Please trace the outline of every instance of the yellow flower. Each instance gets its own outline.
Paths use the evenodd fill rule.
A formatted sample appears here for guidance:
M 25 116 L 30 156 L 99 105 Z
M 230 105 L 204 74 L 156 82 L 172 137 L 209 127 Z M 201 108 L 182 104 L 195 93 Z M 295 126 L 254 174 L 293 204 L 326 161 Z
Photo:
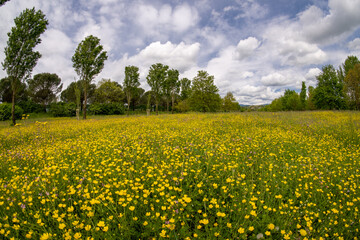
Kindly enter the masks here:
M 80 239 L 82 235 L 80 232 L 78 232 L 74 234 L 74 238 L 76 239 Z
M 105 225 L 104 221 L 100 221 L 97 225 L 99 227 L 104 227 Z
M 271 224 L 268 225 L 268 229 L 273 230 L 275 227 L 275 225 L 271 223 Z
M 86 225 L 85 228 L 86 231 L 89 231 L 91 229 L 91 225 Z
M 302 229 L 300 231 L 301 236 L 306 236 L 307 234 L 306 230 Z
M 149 225 L 148 224 L 148 222 L 146 221 L 142 224 L 145 226 Z
M 41 235 L 40 240 L 45 240 L 50 239 L 52 235 L 48 233 L 45 233 Z
M 245 232 L 245 229 L 241 227 L 238 229 L 239 234 L 240 233 L 241 234 Z
M 107 232 L 109 227 L 108 226 L 104 226 L 106 227 L 103 227 L 103 231 L 106 232 Z
M 135 209 L 135 207 L 134 206 L 130 206 L 129 209 L 130 211 L 134 211 Z
M 251 225 L 248 229 L 250 230 L 248 231 L 253 231 L 254 229 L 253 225 L 252 227 Z
M 161 237 L 166 237 L 166 230 L 162 230 L 160 234 Z
M 60 224 L 59 225 L 59 229 L 61 229 L 61 230 L 65 228 L 66 226 L 66 224 L 62 223 Z

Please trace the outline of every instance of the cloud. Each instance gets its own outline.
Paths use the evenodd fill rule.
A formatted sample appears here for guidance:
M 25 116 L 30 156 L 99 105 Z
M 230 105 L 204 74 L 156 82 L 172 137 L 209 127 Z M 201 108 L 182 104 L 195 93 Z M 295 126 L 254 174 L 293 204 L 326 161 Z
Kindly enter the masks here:
M 239 4 L 241 13 L 236 16 L 235 19 L 243 19 L 241 18 L 250 19 L 261 19 L 265 17 L 268 13 L 268 10 L 263 6 L 259 4 L 255 1 L 251 0 L 237 0 L 236 2 Z
M 357 51 L 355 50 L 360 50 L 360 38 L 357 38 L 348 43 L 348 48 L 351 50 Z
M 286 77 L 279 73 L 275 72 L 267 75 L 261 78 L 261 83 L 266 86 L 283 86 L 288 84 L 289 82 L 289 81 Z
M 322 10 L 315 6 L 309 7 L 306 11 L 302 12 L 298 15 L 304 36 L 310 41 L 315 43 L 330 44 L 334 43 L 349 36 L 353 32 L 360 27 L 360 3 L 356 0 L 329 0 L 328 5 L 329 9 L 327 14 Z
M 318 75 L 322 73 L 322 72 L 323 71 L 318 68 L 313 68 L 309 69 L 305 76 L 306 80 L 307 87 L 308 86 L 316 86 L 317 82 L 316 78 Z
M 240 60 L 242 60 L 250 56 L 260 45 L 260 41 L 253 37 L 250 37 L 244 40 L 240 40 L 237 46 L 236 51 L 236 58 Z

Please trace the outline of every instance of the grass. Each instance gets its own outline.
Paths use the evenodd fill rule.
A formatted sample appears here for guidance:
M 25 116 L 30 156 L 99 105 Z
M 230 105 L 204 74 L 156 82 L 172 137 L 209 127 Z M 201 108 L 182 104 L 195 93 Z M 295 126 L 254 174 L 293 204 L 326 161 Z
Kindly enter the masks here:
M 164 238 L 181 239 L 352 239 L 359 234 L 360 180 L 359 166 L 360 112 L 332 112 L 256 113 L 224 114 L 184 114 L 149 116 L 94 117 L 86 121 L 52 118 L 20 121 L 21 125 L 16 127 L 0 126 L 0 236 L 6 239 L 51 239 L 160 239 Z

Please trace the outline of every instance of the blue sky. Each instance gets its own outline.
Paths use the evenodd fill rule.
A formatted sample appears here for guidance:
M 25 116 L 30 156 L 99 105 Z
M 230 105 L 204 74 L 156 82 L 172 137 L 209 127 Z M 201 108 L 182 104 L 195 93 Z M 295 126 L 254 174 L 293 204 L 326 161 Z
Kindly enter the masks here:
M 96 78 L 95 83 L 103 78 L 109 78 L 120 83 L 123 82 L 125 66 L 134 65 L 140 68 L 141 86 L 147 90 L 146 77 L 151 64 L 160 62 L 180 71 L 180 77 L 193 78 L 199 70 L 205 70 L 210 74 L 215 76 L 215 82 L 223 96 L 230 90 L 241 104 L 265 104 L 280 96 L 288 88 L 297 90 L 301 89 L 301 82 L 305 81 L 307 86 L 316 84 L 316 78 L 325 64 L 333 64 L 336 68 L 350 55 L 360 56 L 360 0 L 233 0 L 204 0 L 192 1 L 173 0 L 169 1 L 159 0 L 80 0 L 76 1 L 66 0 L 12 0 L 0 8 L 0 61 L 3 62 L 7 35 L 13 25 L 13 20 L 23 9 L 34 7 L 43 11 L 49 20 L 48 30 L 42 35 L 42 42 L 37 48 L 43 55 L 32 74 L 43 72 L 57 73 L 64 83 L 65 87 L 77 78 L 72 66 L 71 58 L 78 44 L 87 36 L 92 34 L 100 38 L 109 56 L 104 69 Z M 0 76 L 5 78 L 6 74 L 1 68 Z

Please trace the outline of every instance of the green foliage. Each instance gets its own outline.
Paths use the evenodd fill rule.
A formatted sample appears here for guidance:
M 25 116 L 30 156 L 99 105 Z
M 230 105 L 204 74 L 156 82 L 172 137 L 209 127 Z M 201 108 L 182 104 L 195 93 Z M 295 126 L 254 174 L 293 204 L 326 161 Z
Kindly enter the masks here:
M 84 90 L 82 81 L 75 81 L 77 82 L 73 82 L 64 90 L 63 90 L 60 96 L 60 99 L 65 102 L 72 102 L 76 104 L 77 104 L 77 102 L 76 91 L 80 91 L 80 103 L 83 104 L 84 102 Z M 88 87 L 87 98 L 89 102 L 92 102 L 94 98 L 94 94 L 96 89 L 96 85 L 94 84 L 90 84 Z
M 10 78 L 6 77 L 0 80 L 0 101 L 3 102 L 11 103 L 12 101 L 12 96 L 13 92 L 12 91 L 11 82 Z M 28 93 L 26 84 L 24 82 L 20 82 L 20 80 L 14 80 L 16 81 L 15 85 L 17 86 L 17 96 L 15 99 L 15 103 L 19 103 L 21 101 L 27 101 L 28 97 Z
M 188 100 L 186 99 L 184 100 L 182 100 L 177 103 L 174 108 L 174 110 L 178 111 L 179 112 L 186 112 L 190 111 L 190 107 L 188 103 Z
M 77 104 L 73 103 L 57 102 L 59 103 L 54 103 L 50 104 L 50 113 L 55 117 L 71 117 L 76 115 L 76 105 Z
M 240 110 L 240 106 L 231 92 L 228 92 L 224 98 L 223 101 L 223 105 L 222 107 L 223 111 L 227 112 L 231 112 L 238 111 Z
M 306 86 L 304 80 L 302 83 L 302 86 L 300 94 L 299 98 L 300 97 L 302 111 L 303 110 L 306 108 Z
M 167 77 L 167 71 L 169 67 L 160 63 L 156 63 L 158 64 L 153 64 L 150 68 L 149 72 L 147 77 L 146 77 L 148 85 L 151 87 L 152 94 L 154 95 L 156 107 L 156 114 L 158 114 L 158 108 L 159 102 L 163 92 L 163 86 L 164 82 Z
M 94 102 L 99 103 L 107 103 L 122 102 L 122 101 L 124 97 L 124 93 L 120 84 L 109 79 L 102 79 L 98 84 L 98 86 L 95 91 L 94 96 Z
M 139 77 L 139 68 L 135 66 L 128 66 L 126 67 L 125 68 L 125 76 L 123 84 L 124 90 L 128 105 L 128 111 L 130 108 L 131 100 L 133 97 L 133 96 L 137 94 L 138 87 L 140 86 Z
M 353 109 L 360 110 L 360 63 L 358 63 L 351 69 L 347 72 L 344 82 L 345 82 L 345 92 L 349 95 L 347 95 L 349 99 L 349 105 L 351 109 Z
M 175 98 L 179 92 L 180 90 L 179 74 L 178 70 L 172 69 L 171 69 L 167 71 L 167 76 L 164 82 L 163 83 L 163 92 L 166 100 L 167 106 L 167 111 L 169 111 L 169 103 L 171 100 L 172 104 L 172 113 L 174 106 Z
M 300 96 L 294 90 L 286 89 L 284 93 L 284 95 L 279 98 L 273 100 L 271 104 L 265 107 L 266 112 L 267 111 L 274 111 L 272 112 L 281 111 L 295 111 L 304 110 L 303 105 L 300 99 Z
M 44 108 L 52 102 L 56 100 L 56 95 L 61 92 L 63 84 L 61 84 L 61 80 L 58 76 L 57 74 L 45 73 L 41 73 L 36 75 L 35 75 L 33 79 L 28 80 L 29 88 L 29 94 L 31 98 L 35 103 L 41 104 L 45 107 Z
M 121 115 L 125 113 L 125 111 L 124 107 L 122 103 L 93 103 L 95 104 L 91 104 L 89 108 L 89 112 L 94 115 Z
M 180 90 L 181 88 L 180 99 L 183 100 L 188 99 L 190 97 L 191 93 L 191 80 L 190 80 L 186 78 L 182 78 L 180 81 Z
M 32 51 L 41 41 L 40 36 L 46 29 L 48 22 L 41 10 L 35 11 L 35 8 L 24 10 L 14 21 L 16 27 L 12 27 L 11 31 L 8 35 L 7 47 L 5 47 L 5 58 L 2 66 L 7 73 L 11 83 L 12 93 L 12 121 L 15 126 L 15 114 L 14 109 L 15 101 L 15 97 L 20 87 L 19 83 L 24 81 L 26 79 L 30 78 L 31 73 L 41 55 L 38 51 Z
M 315 88 L 313 86 L 309 86 L 308 89 L 308 98 L 306 102 L 307 103 L 306 108 L 308 110 L 315 110 L 316 108 L 314 101 L 314 96 Z
M 3 121 L 11 119 L 12 113 L 12 105 L 9 103 L 4 103 L 0 104 L 0 121 Z M 22 108 L 18 106 L 15 106 L 15 119 L 21 119 L 23 113 L 24 113 Z
M 44 107 L 40 104 L 38 104 L 30 100 L 26 100 L 28 101 L 21 101 L 18 103 L 19 107 L 21 107 L 24 111 L 24 113 L 41 113 L 45 112 L 45 111 Z
M 104 63 L 107 58 L 107 52 L 103 50 L 103 46 L 100 43 L 100 39 L 92 35 L 90 35 L 83 40 L 78 46 L 72 58 L 74 68 L 76 72 L 79 76 L 83 84 L 84 92 L 83 114 L 83 118 L 86 119 L 87 93 L 89 86 L 95 77 L 97 75 L 101 72 L 104 67 Z
M 191 95 L 189 99 L 189 105 L 191 109 L 195 111 L 206 112 L 215 112 L 221 109 L 221 98 L 217 91 L 219 91 L 217 87 L 214 83 L 214 76 L 209 75 L 206 71 L 199 71 L 197 76 L 193 79 L 192 84 L 192 90 Z
M 340 81 L 334 68 L 332 65 L 327 65 L 322 68 L 322 73 L 317 77 L 318 83 L 316 88 L 314 92 L 314 102 L 317 108 L 320 109 L 332 110 L 339 109 L 345 109 L 345 103 L 343 87 L 343 83 Z

